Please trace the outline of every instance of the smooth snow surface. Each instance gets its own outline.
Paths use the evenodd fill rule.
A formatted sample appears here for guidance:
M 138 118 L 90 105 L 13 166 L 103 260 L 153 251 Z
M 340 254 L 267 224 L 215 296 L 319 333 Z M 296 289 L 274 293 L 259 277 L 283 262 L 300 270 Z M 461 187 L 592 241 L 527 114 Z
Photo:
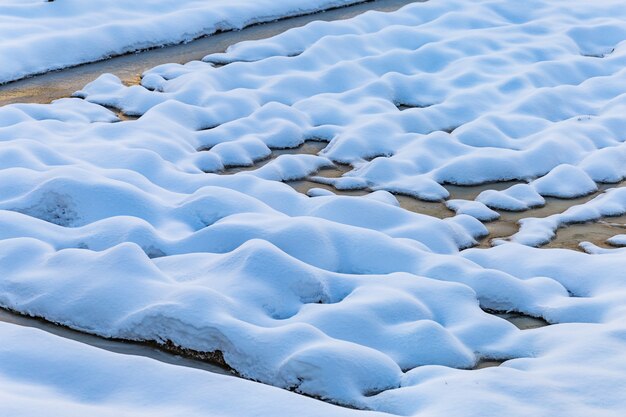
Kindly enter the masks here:
M 296 0 L 282 1 L 260 0 L 176 0 L 138 0 L 131 2 L 119 0 L 66 0 L 50 2 L 43 0 L 2 0 L 0 7 L 0 84 L 35 74 L 148 48 L 188 41 L 220 31 L 240 29 L 249 25 L 356 3 L 363 0 Z
M 266 40 L 241 43 L 202 62 L 160 66 L 146 73 L 140 86 L 126 87 L 113 75 L 104 75 L 70 98 L 47 105 L 14 105 L 0 109 L 0 289 L 0 305 L 98 335 L 167 342 L 200 351 L 222 351 L 225 361 L 244 377 L 344 405 L 400 415 L 457 416 L 622 416 L 626 406 L 626 262 L 621 250 L 581 252 L 528 247 L 550 240 L 560 225 L 626 213 L 626 194 L 621 187 L 545 219 L 523 219 L 519 234 L 491 249 L 467 249 L 488 232 L 481 221 L 496 219 L 496 209 L 524 210 L 545 204 L 545 197 L 572 197 L 593 193 L 601 181 L 620 181 L 626 174 L 626 69 L 626 10 L 621 1 L 484 1 L 434 0 L 389 13 L 368 13 L 347 21 L 311 24 Z M 489 188 L 473 200 L 450 199 L 446 204 L 458 214 L 443 220 L 401 209 L 393 192 L 438 201 L 449 197 L 446 183 L 473 184 L 503 180 L 525 181 L 500 192 Z M 363 189 L 377 191 L 365 197 L 349 197 L 313 188 L 304 196 L 282 182 L 313 175 L 315 180 L 344 190 Z M 555 324 L 525 331 L 482 309 L 523 313 Z M 309 140 L 330 142 L 319 154 L 284 154 L 255 169 L 254 162 L 269 159 L 273 148 L 294 148 Z M 344 175 L 322 175 L 331 164 L 350 164 Z M 141 118 L 122 122 L 104 104 Z M 471 371 L 481 360 L 505 361 L 497 367 Z M 252 169 L 223 176 L 232 166 L 248 166 Z
M 319 416 L 347 417 L 351 416 L 376 417 L 384 414 L 346 409 L 287 392 L 283 390 L 233 377 L 165 364 L 147 358 L 115 354 L 47 334 L 41 331 L 0 322 L 0 415 L 15 417 L 52 416 L 75 417 L 178 417 L 182 415 L 191 417 L 224 416 L 234 417 Z

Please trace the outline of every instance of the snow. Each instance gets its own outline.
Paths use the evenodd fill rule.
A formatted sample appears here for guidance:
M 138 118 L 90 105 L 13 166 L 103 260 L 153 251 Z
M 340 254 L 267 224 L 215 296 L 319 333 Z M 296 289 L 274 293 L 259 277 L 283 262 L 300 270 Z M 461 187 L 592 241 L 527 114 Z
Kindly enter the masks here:
M 256 402 L 263 407 L 258 414 L 293 415 L 300 406 L 313 415 L 365 413 L 314 402 L 297 394 L 314 396 L 337 404 L 405 416 L 621 416 L 626 408 L 626 262 L 621 249 L 603 250 L 583 243 L 589 253 L 532 247 L 549 241 L 559 227 L 626 213 L 625 188 L 608 189 L 589 201 L 544 218 L 522 218 L 519 233 L 489 249 L 468 249 L 489 232 L 481 221 L 496 220 L 497 210 L 523 211 L 546 204 L 546 197 L 573 198 L 598 191 L 597 181 L 618 182 L 625 177 L 626 11 L 620 1 L 432 1 L 410 5 L 394 13 L 367 13 L 347 21 L 316 22 L 269 39 L 237 44 L 225 52 L 185 65 L 167 64 L 146 72 L 141 85 L 126 87 L 115 76 L 106 73 L 74 96 L 48 105 L 13 105 L 0 109 L 0 305 L 100 336 L 170 342 L 199 351 L 221 351 L 226 362 L 244 377 L 294 392 L 84 349 L 73 366 L 92 370 L 98 363 L 111 379 L 145 374 L 151 383 L 126 393 L 124 387 L 112 388 L 104 406 L 89 388 L 61 386 L 34 373 L 26 384 L 57 393 L 41 397 L 70 399 L 68 407 L 127 407 L 127 398 L 155 399 L 165 410 L 199 406 L 198 413 L 254 414 L 248 407 Z M 0 332 L 14 335 L 10 355 L 25 343 L 40 358 L 39 345 L 27 339 L 47 339 L 56 354 L 80 348 L 29 330 L 28 334 L 0 325 Z M 457 214 L 444 220 L 402 209 L 394 193 L 423 198 Z M 517 182 L 503 191 L 488 187 L 473 200 L 450 197 L 449 186 L 512 180 Z M 516 312 L 546 320 L 553 325 L 523 331 L 493 312 Z M 310 140 L 329 142 L 318 154 L 284 154 L 272 160 L 272 149 L 295 148 Z M 283 182 L 306 179 L 335 186 L 336 192 L 315 188 L 302 195 Z M 19 362 L 11 375 L 9 361 L 0 361 L 0 375 L 5 386 L 30 374 Z M 160 395 L 164 374 L 181 383 L 168 384 L 168 389 L 189 393 L 193 401 Z M 103 104 L 141 118 L 122 122 Z M 214 397 L 196 396 L 190 385 L 208 386 Z M 250 391 L 262 397 L 243 404 L 233 397 Z M 483 360 L 503 361 L 502 366 L 473 370 Z M 340 190 L 372 191 L 366 197 L 341 196 Z M 323 167 L 342 167 L 343 176 L 325 175 Z M 232 175 L 223 172 L 234 165 L 251 168 Z M 101 378 L 98 367 L 88 378 Z
M 594 181 L 619 180 L 624 176 L 622 158 L 600 166 L 599 159 L 610 148 L 619 149 L 622 144 L 624 94 L 623 59 L 625 50 L 616 39 L 615 50 L 604 58 L 588 57 L 589 47 L 604 50 L 606 39 L 585 40 L 585 51 L 580 48 L 582 33 L 595 27 L 594 19 L 603 17 L 618 37 L 624 16 L 611 0 L 593 12 L 583 16 L 567 4 L 536 1 L 536 7 L 524 8 L 504 3 L 432 2 L 413 4 L 396 13 L 368 13 L 346 22 L 317 22 L 263 41 L 245 42 L 205 58 L 207 62 L 230 63 L 221 67 L 200 63 L 163 65 L 145 73 L 147 90 L 137 86 L 128 88 L 106 75 L 77 93 L 90 101 L 116 106 L 133 115 L 162 111 L 171 99 L 202 108 L 211 129 L 197 133 L 202 145 L 226 144 L 244 158 L 254 159 L 254 153 L 244 149 L 249 140 L 264 142 L 269 147 L 293 147 L 312 137 L 332 141 L 322 156 L 356 167 L 345 177 L 326 181 L 344 189 L 370 187 L 436 200 L 448 198 L 443 183 L 472 184 L 513 179 L 528 181 L 546 176 L 533 184 L 539 194 L 568 197 L 591 192 Z M 562 187 L 567 176 L 580 188 L 555 189 L 554 180 Z M 214 155 L 226 164 L 230 158 L 217 151 Z M 398 111 L 396 103 L 417 106 Z M 530 206 L 526 203 L 511 206 L 518 211 Z
M 458 214 L 466 214 L 476 218 L 477 219 L 483 221 L 491 221 L 499 218 L 500 214 L 495 211 L 490 209 L 484 204 L 479 201 L 471 201 L 456 199 L 451 199 L 446 201 L 446 206 Z
M 222 0 L 209 2 L 198 0 L 184 0 L 173 2 L 165 0 L 146 0 L 136 1 L 131 4 L 120 0 L 98 0 L 94 1 L 68 0 L 49 2 L 42 0 L 4 0 L 0 6 L 0 60 L 3 64 L 0 70 L 0 84 L 47 71 L 98 60 L 143 49 L 184 42 L 220 31 L 235 30 L 257 23 L 267 22 L 285 17 L 310 13 L 334 7 L 358 3 L 360 0 L 291 0 L 287 3 L 265 0 Z
M 554 238 L 557 229 L 570 224 L 590 222 L 598 220 L 603 217 L 612 217 L 621 215 L 626 213 L 626 188 L 613 188 L 608 190 L 587 202 L 570 207 L 563 212 L 540 218 L 527 218 L 520 221 L 521 226 L 519 231 L 511 237 L 513 241 L 527 245 L 536 246 L 543 244 Z
M 581 196 L 595 192 L 598 188 L 595 182 L 580 168 L 570 165 L 563 164 L 556 167 L 546 175 L 534 181 L 532 185 L 537 192 L 542 195 L 563 198 L 572 198 Z
M 626 235 L 620 234 L 621 235 L 616 235 L 610 238 L 607 242 L 614 246 L 626 246 Z
M 316 416 L 380 416 L 384 414 L 338 407 L 265 385 L 237 378 L 179 366 L 164 364 L 148 358 L 116 354 L 49 334 L 38 330 L 0 322 L 0 334 L 3 342 L 0 348 L 0 413 L 7 416 L 26 417 L 48 415 L 109 417 L 114 416 L 178 416 L 182 413 L 188 416 L 264 416 L 289 415 Z
M 516 184 L 502 191 L 490 190 L 483 191 L 477 196 L 476 201 L 482 203 L 491 208 L 512 211 L 524 211 L 536 207 L 545 205 L 545 200 L 531 185 L 525 184 Z

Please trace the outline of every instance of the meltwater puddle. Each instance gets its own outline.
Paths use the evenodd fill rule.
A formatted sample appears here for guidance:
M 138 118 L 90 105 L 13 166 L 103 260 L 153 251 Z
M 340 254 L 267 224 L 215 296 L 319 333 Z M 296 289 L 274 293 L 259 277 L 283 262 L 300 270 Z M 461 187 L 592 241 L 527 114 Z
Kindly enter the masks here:
M 539 328 L 551 325 L 545 320 L 543 318 L 535 317 L 516 312 L 506 312 L 494 311 L 486 310 L 487 313 L 501 318 L 506 320 L 515 325 L 518 329 L 523 330 L 527 330 Z

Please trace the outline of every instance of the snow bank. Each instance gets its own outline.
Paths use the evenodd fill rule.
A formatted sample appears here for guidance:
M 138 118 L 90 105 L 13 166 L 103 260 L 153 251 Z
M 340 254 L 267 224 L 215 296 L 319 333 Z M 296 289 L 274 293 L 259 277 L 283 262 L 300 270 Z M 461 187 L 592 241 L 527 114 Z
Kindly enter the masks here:
M 486 230 L 477 220 L 462 214 L 446 221 L 404 211 L 390 194 L 381 191 L 368 198 L 327 195 L 309 198 L 280 183 L 248 174 L 225 176 L 204 173 L 189 162 L 199 154 L 196 127 L 206 122 L 188 106 L 176 107 L 190 129 L 161 117 L 159 124 L 148 114 L 136 121 L 114 123 L 111 111 L 73 98 L 45 106 L 27 105 L 5 107 L 6 117 L 0 130 L 1 180 L 6 185 L 0 193 L 1 253 L 0 304 L 95 334 L 141 340 L 168 341 L 200 351 L 222 351 L 226 361 L 244 376 L 352 406 L 371 408 L 375 393 L 403 386 L 409 370 L 435 364 L 469 369 L 481 358 L 529 357 L 535 353 L 512 324 L 483 312 L 478 304 L 494 309 L 521 311 L 559 321 L 575 306 L 563 284 L 546 278 L 519 279 L 514 275 L 484 268 L 458 257 L 458 248 L 469 245 Z M 18 107 L 20 118 L 10 118 Z
M 265 385 L 195 369 L 165 364 L 148 358 L 117 354 L 51 335 L 41 331 L 0 322 L 0 336 L 3 342 L 0 348 L 0 413 L 7 416 L 28 417 L 48 415 L 109 417 L 114 415 L 126 417 L 151 416 L 201 416 L 214 415 L 235 417 L 292 415 L 311 416 L 379 416 L 383 414 L 341 408 Z
M 131 4 L 119 0 L 97 1 L 65 0 L 48 3 L 43 0 L 7 0 L 0 3 L 0 60 L 3 64 L 0 70 L 0 84 L 39 73 L 97 60 L 142 49 L 183 42 L 224 30 L 236 30 L 256 23 L 272 21 L 284 17 L 304 14 L 335 7 L 358 3 L 360 0 L 292 0 L 285 2 L 249 0 L 211 1 L 188 0 L 172 2 L 164 0 L 136 1 Z

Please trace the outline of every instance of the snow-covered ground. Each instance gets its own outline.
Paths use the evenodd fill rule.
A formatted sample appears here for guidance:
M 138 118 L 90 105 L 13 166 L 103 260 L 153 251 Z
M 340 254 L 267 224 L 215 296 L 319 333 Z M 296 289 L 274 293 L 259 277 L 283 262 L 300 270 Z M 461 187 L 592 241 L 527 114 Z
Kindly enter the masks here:
M 108 57 L 147 48 L 187 41 L 219 31 L 237 29 L 257 23 L 357 3 L 364 0 L 295 0 L 283 1 L 261 0 L 139 0 L 130 2 L 119 0 L 58 0 L 50 3 L 45 0 L 2 0 L 0 7 L 0 84 L 46 71 L 98 60 Z
M 596 192 L 598 182 L 620 182 L 626 175 L 626 116 L 626 12 L 621 1 L 504 1 L 431 0 L 390 13 L 368 13 L 348 21 L 310 24 L 267 40 L 241 43 L 202 62 L 161 66 L 145 73 L 140 86 L 126 87 L 113 75 L 104 75 L 70 98 L 45 105 L 13 105 L 0 108 L 0 300 L 2 306 L 102 336 L 173 343 L 197 351 L 221 351 L 225 361 L 244 377 L 340 404 L 399 415 L 458 416 L 622 416 L 626 406 L 626 261 L 622 249 L 604 250 L 586 244 L 587 252 L 539 249 L 524 245 L 546 242 L 560 225 L 626 213 L 626 198 L 621 187 L 546 219 L 524 219 L 519 234 L 491 249 L 467 249 L 488 232 L 481 221 L 496 219 L 498 209 L 524 210 L 545 204 L 547 197 L 573 197 Z M 458 215 L 443 220 L 401 209 L 392 191 L 433 201 L 448 198 L 446 183 L 469 184 L 519 179 L 519 183 L 502 191 L 486 190 L 474 200 L 451 199 L 446 204 Z M 339 188 L 377 191 L 363 197 L 347 197 L 318 189 L 305 196 L 282 182 L 307 177 L 336 162 L 353 166 L 344 176 L 315 179 Z M 320 155 L 282 155 L 260 168 L 231 175 L 220 174 L 227 166 L 250 165 L 271 155 L 271 148 L 296 147 L 308 139 L 330 142 Z M 553 325 L 525 331 L 487 311 L 513 311 L 544 318 Z M 270 391 L 316 415 L 361 413 L 329 407 L 286 392 Z M 19 380 L 27 370 L 19 365 L 0 372 L 6 380 Z M 104 104 L 141 118 L 122 122 Z M 499 367 L 472 370 L 481 360 L 504 360 Z M 148 399 L 162 388 L 148 385 L 140 395 Z M 196 375 L 214 388 L 221 377 Z M 74 398 L 82 402 L 94 393 L 80 390 Z M 113 390 L 110 404 L 120 407 L 119 394 Z M 188 371 L 169 370 L 182 380 Z M 18 332 L 4 325 L 1 332 Z
M 78 417 L 90 416 L 99 417 L 177 417 L 183 415 L 193 417 L 220 416 L 229 417 L 294 416 L 381 417 L 386 414 L 352 410 L 335 406 L 301 396 L 295 395 L 283 390 L 233 377 L 215 374 L 199 370 L 165 364 L 147 358 L 115 354 L 51 335 L 41 331 L 0 322 L 0 413 L 4 416 L 18 417 L 49 416 Z

